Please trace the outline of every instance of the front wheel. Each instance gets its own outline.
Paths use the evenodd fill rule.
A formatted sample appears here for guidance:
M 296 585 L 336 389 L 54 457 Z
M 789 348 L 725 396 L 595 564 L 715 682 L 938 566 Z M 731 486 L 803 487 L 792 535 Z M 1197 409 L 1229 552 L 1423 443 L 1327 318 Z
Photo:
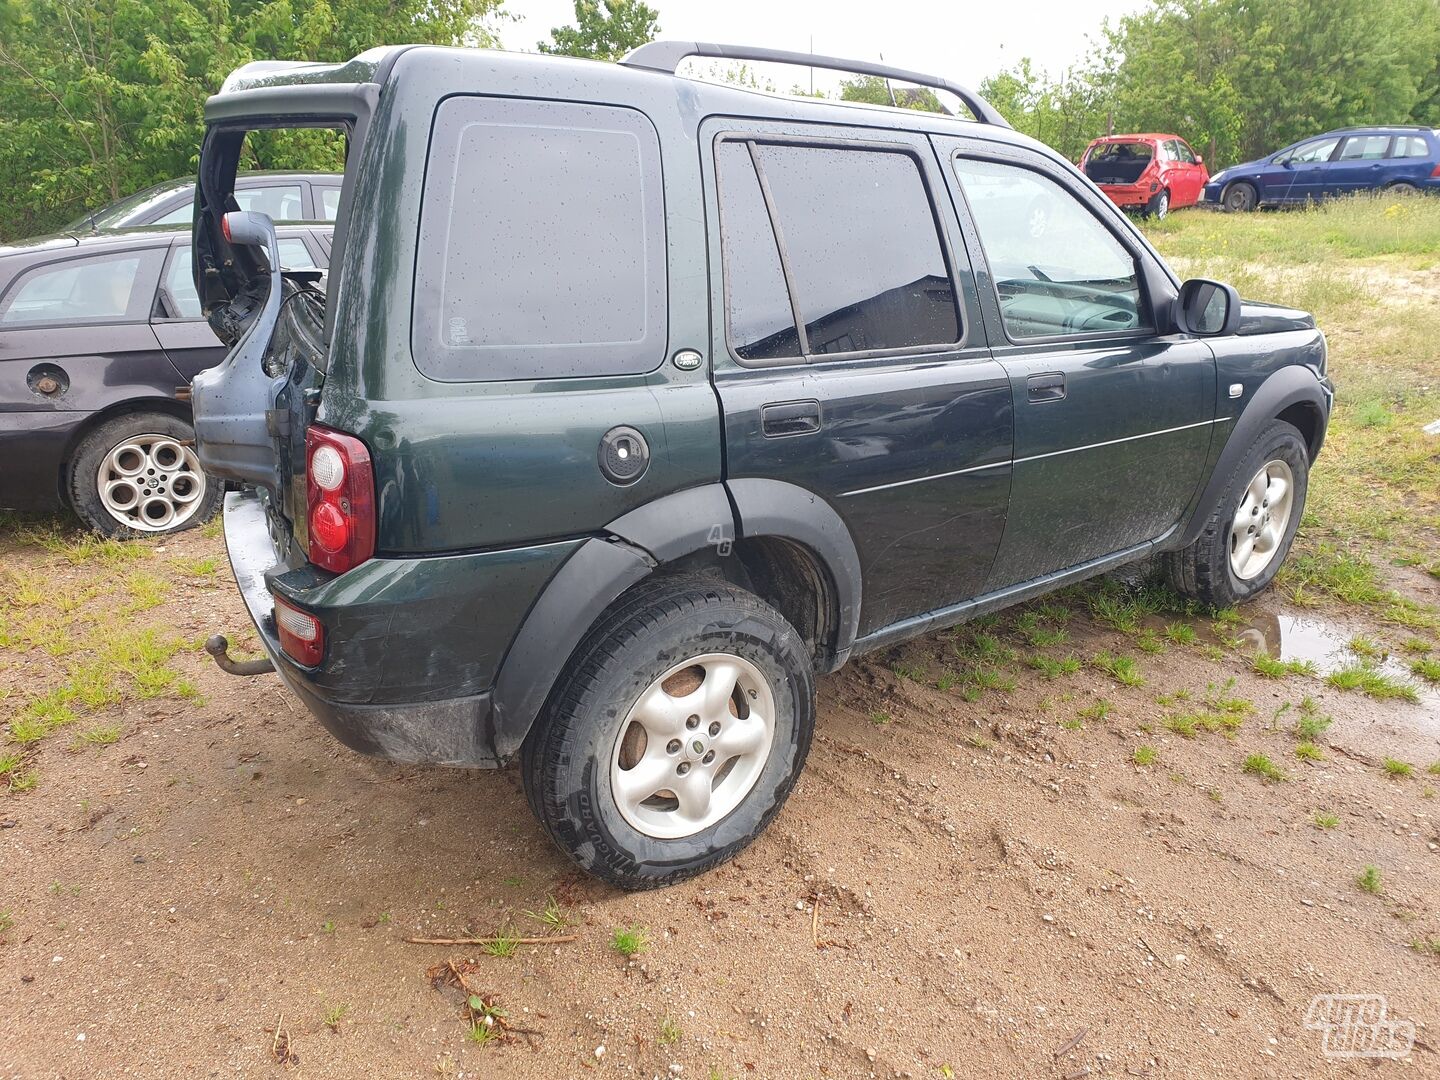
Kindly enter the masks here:
M 1229 212 L 1247 212 L 1255 209 L 1258 204 L 1258 193 L 1250 183 L 1238 182 L 1232 184 L 1224 190 L 1221 201 L 1224 209 Z
M 1264 428 L 1230 476 L 1225 493 L 1197 539 L 1189 547 L 1163 556 L 1170 583 L 1182 594 L 1218 609 L 1251 599 L 1270 584 L 1288 554 L 1301 518 L 1308 488 L 1308 452 L 1298 429 L 1283 421 L 1273 420 Z
M 723 582 L 688 578 L 644 584 L 630 593 L 591 630 L 570 661 L 522 749 L 522 777 L 530 805 L 555 844 L 588 873 L 624 889 L 645 889 L 678 882 L 736 855 L 759 834 L 787 799 L 809 750 L 814 720 L 813 664 L 800 636 L 779 613 L 751 594 Z

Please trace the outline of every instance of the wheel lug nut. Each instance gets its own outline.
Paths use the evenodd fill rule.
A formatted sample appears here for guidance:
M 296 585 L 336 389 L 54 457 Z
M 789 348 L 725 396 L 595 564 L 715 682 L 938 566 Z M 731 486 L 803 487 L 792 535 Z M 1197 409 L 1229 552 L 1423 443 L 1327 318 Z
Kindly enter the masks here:
M 694 730 L 699 724 L 700 718 L 696 715 L 691 714 L 685 721 L 687 728 Z
M 673 755 L 678 753 L 681 748 L 681 742 L 677 739 L 671 739 L 667 745 L 667 752 Z
M 686 774 L 690 771 L 691 766 L 689 762 L 681 762 L 677 767 L 677 773 L 682 776 Z
M 721 729 L 721 724 L 717 721 L 712 721 L 708 728 L 709 735 L 713 737 L 718 734 Z
M 712 763 L 715 758 L 715 752 L 712 750 L 706 753 L 702 759 L 702 763 L 707 765 Z
M 752 689 L 748 691 L 748 695 L 752 700 L 758 698 L 758 691 Z

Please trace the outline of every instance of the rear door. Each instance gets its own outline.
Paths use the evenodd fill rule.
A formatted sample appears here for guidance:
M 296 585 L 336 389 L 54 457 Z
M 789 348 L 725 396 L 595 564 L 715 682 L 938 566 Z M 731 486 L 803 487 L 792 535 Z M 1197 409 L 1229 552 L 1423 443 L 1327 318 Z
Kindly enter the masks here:
M 193 276 L 190 241 L 177 239 L 171 246 L 164 271 L 160 277 L 151 324 L 156 337 L 186 383 L 199 372 L 220 362 L 228 352 L 228 346 L 221 342 L 203 315 Z M 301 234 L 287 234 L 278 238 L 282 264 L 285 269 L 300 270 L 324 266 Z M 316 243 L 311 236 L 308 243 Z
M 1348 136 L 1342 141 L 1336 159 L 1325 168 L 1325 180 L 1321 194 L 1329 196 L 1373 189 L 1384 184 L 1388 155 L 1392 140 L 1389 134 L 1360 134 Z
M 1170 281 L 1114 211 L 1092 199 L 1065 170 L 1036 152 L 968 139 L 941 140 L 953 176 L 956 201 L 978 238 L 977 276 L 995 357 L 1010 375 L 1015 419 L 1015 446 L 1010 509 L 1003 542 L 986 591 L 1001 589 L 1140 546 L 1173 530 L 1202 477 L 1214 421 L 1215 367 L 1211 350 L 1200 340 L 1156 332 L 1151 295 Z M 1035 239 L 1012 206 L 1037 200 L 1050 205 L 1050 227 Z
M 795 127 L 718 119 L 701 128 L 712 166 L 711 262 L 723 271 L 715 279 L 714 374 L 724 416 L 727 479 L 768 478 L 794 484 L 828 503 L 849 526 L 865 576 L 860 634 L 979 594 L 999 545 L 1009 495 L 1012 418 L 1008 380 L 985 346 L 974 284 L 931 146 L 923 135 L 810 126 Z

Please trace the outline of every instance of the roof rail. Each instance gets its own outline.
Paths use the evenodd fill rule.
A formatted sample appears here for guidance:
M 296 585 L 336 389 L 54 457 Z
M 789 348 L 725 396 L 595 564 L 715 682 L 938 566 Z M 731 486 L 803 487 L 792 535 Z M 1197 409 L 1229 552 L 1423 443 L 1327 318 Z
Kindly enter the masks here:
M 1388 124 L 1378 123 L 1367 125 L 1356 125 L 1333 129 L 1330 133 L 1337 133 L 1364 131 L 1389 131 L 1393 130 L 1416 131 L 1428 131 L 1433 129 L 1424 125 Z
M 673 75 L 682 61 L 692 56 L 742 61 L 768 62 L 807 67 L 815 67 L 902 81 L 908 83 L 947 91 L 961 100 L 979 122 L 1001 127 L 1011 127 L 984 98 L 969 89 L 939 77 L 882 64 L 838 58 L 830 56 L 750 46 L 678 41 L 653 41 L 635 49 L 620 61 L 621 65 Z

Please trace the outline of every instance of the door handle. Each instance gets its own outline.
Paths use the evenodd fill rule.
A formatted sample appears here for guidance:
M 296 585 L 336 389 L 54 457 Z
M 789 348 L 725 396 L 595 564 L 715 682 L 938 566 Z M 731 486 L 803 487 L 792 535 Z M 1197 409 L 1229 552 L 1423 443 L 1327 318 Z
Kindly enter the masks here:
M 1066 396 L 1065 377 L 1063 373 L 1043 373 L 1027 377 L 1027 395 L 1030 403 L 1039 403 L 1064 400 Z
M 771 438 L 810 434 L 819 432 L 821 424 L 821 410 L 817 399 L 767 404 L 761 407 L 762 430 L 764 437 Z

